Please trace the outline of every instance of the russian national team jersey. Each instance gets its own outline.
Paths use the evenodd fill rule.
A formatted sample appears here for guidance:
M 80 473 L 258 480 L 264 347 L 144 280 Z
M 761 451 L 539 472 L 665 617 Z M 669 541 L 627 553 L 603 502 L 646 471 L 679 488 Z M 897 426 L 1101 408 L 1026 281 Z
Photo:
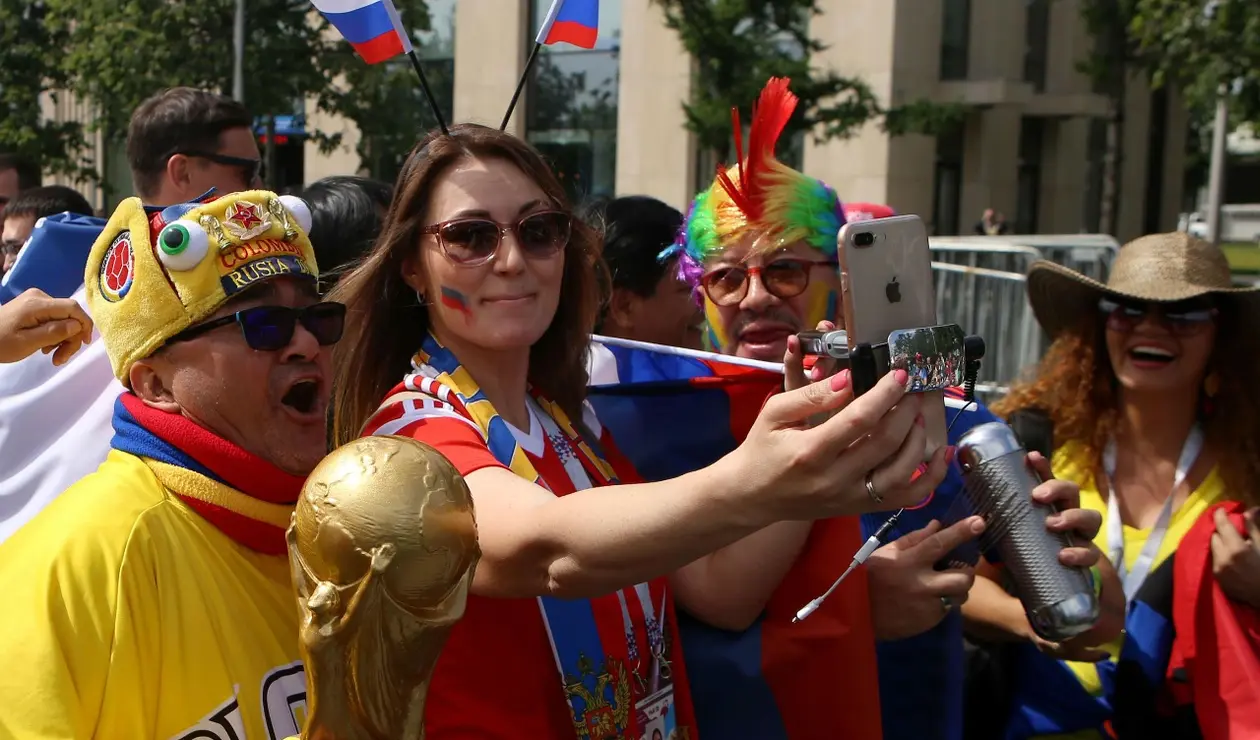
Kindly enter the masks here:
M 892 740 L 962 740 L 965 666 L 962 617 L 958 609 L 953 609 L 940 623 L 926 632 L 906 639 L 877 643 L 880 694 L 885 738 Z M 903 514 L 888 541 L 926 526 L 934 519 L 950 524 L 969 512 L 953 506 L 963 486 L 958 465 L 950 465 L 947 475 L 927 503 Z M 948 443 L 954 446 L 966 431 L 977 425 L 1000 420 L 979 402 L 967 405 L 955 388 L 946 392 L 946 423 L 950 425 Z M 863 537 L 869 537 L 888 519 L 890 512 L 863 515 Z
M 237 544 L 161 486 L 146 464 L 137 457 L 113 450 L 100 468 L 71 487 L 0 547 L 0 578 L 7 607 L 0 636 L 0 736 L 22 738 L 100 738 L 104 740 L 278 740 L 297 734 L 304 718 L 305 680 L 298 648 L 299 617 L 287 557 L 262 555 Z
M 555 659 L 537 599 L 503 599 L 470 595 L 464 617 L 456 624 L 438 660 L 426 702 L 425 723 L 427 740 L 464 739 L 573 738 L 575 723 L 558 675 Z M 433 398 L 410 398 L 385 406 L 364 428 L 363 435 L 384 434 L 407 436 L 436 448 L 465 476 L 485 467 L 505 467 L 495 459 L 477 426 L 448 405 Z M 540 477 L 558 497 L 575 491 L 554 443 L 545 433 L 537 415 L 544 413 L 530 400 L 531 430 L 527 432 L 508 426 Z M 604 456 L 623 483 L 640 481 L 588 405 L 584 408 L 583 423 L 599 438 Z M 675 698 L 684 723 L 694 726 L 682 660 L 674 660 Z M 680 656 L 675 619 L 671 608 L 665 634 L 674 641 L 672 654 Z M 630 615 L 639 629 L 643 629 L 641 611 Z M 402 383 L 389 394 L 409 392 Z

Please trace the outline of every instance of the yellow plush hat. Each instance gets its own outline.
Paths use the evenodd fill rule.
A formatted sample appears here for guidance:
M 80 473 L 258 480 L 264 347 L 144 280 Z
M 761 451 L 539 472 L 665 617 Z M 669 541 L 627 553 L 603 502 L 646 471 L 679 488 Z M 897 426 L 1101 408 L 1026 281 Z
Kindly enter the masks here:
M 137 197 L 122 202 L 93 246 L 85 268 L 85 286 L 89 312 L 101 334 L 116 377 L 128 388 L 130 368 L 136 361 L 148 357 L 173 336 L 208 317 L 237 294 L 271 278 L 295 275 L 318 279 L 318 266 L 307 234 L 311 221 L 310 210 L 302 199 L 261 191 L 250 191 L 163 208 L 145 207 Z

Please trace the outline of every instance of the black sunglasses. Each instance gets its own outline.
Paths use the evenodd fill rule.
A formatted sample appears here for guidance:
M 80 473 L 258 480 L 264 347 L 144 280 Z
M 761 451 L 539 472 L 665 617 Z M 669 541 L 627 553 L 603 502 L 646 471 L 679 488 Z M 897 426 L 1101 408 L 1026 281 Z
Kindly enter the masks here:
M 1152 315 L 1165 326 L 1175 336 L 1188 336 L 1199 332 L 1217 318 L 1218 312 L 1213 306 L 1200 302 L 1173 304 L 1143 303 L 1138 302 L 1124 303 L 1104 298 L 1099 300 L 1099 310 L 1106 317 L 1105 322 L 1107 327 L 1116 332 L 1125 333 L 1132 332 L 1148 315 Z
M 571 236 L 572 220 L 568 214 L 558 211 L 544 211 L 529 215 L 512 224 L 501 224 L 486 218 L 463 218 L 431 225 L 421 229 L 422 234 L 435 235 L 443 254 L 454 263 L 466 266 L 475 266 L 487 263 L 496 255 L 505 235 L 513 232 L 525 256 L 539 259 L 551 257 L 567 245 Z
M 287 347 L 292 340 L 299 322 L 315 337 L 321 346 L 329 346 L 338 342 L 343 333 L 346 308 L 343 304 L 334 302 L 321 302 L 302 308 L 295 308 L 280 306 L 260 306 L 244 310 L 190 327 L 171 338 L 168 342 L 186 341 L 208 332 L 234 323 L 239 325 L 247 345 L 255 351 L 275 351 Z
M 204 159 L 224 166 L 235 167 L 241 170 L 242 176 L 246 184 L 251 185 L 257 182 L 261 181 L 264 161 L 260 159 L 242 158 L 197 150 L 178 150 L 167 157 L 168 160 L 177 154 Z

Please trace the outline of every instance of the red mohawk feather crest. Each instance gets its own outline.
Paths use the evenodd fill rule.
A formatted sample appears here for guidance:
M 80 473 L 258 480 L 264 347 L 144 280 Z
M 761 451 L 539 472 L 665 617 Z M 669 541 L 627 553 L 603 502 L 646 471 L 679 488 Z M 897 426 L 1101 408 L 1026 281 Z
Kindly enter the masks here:
M 742 128 L 737 108 L 732 108 L 733 132 L 740 183 L 733 182 L 723 166 L 717 172 L 718 180 L 732 201 L 750 222 L 761 219 L 765 204 L 765 177 L 770 171 L 778 141 L 798 102 L 798 98 L 789 90 L 790 78 L 771 78 L 762 91 L 754 107 L 749 136 L 746 164 L 743 154 Z

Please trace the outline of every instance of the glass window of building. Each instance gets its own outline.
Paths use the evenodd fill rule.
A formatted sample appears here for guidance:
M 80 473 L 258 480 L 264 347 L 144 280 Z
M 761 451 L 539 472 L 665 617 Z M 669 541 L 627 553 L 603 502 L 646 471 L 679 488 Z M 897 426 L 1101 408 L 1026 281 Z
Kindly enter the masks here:
M 943 0 L 942 35 L 940 53 L 940 80 L 961 80 L 967 78 L 970 34 L 971 10 L 970 0 Z
M 524 104 L 526 139 L 549 158 L 557 175 L 575 203 L 598 197 L 610 197 L 615 195 L 619 58 L 622 0 L 603 0 L 600 4 L 600 26 L 596 48 L 588 50 L 561 43 L 541 48 L 528 82 Z M 530 49 L 550 7 L 550 0 L 531 0 L 531 22 L 527 30 Z
M 1165 154 L 1168 142 L 1168 117 L 1170 105 L 1167 87 L 1160 87 L 1151 92 L 1148 136 L 1146 160 L 1147 166 L 1146 191 L 1144 195 L 1143 224 L 1143 234 L 1157 233 L 1165 230 L 1163 220 L 1164 211 L 1163 204 L 1166 159 Z
M 257 117 L 255 121 L 255 131 L 260 152 L 263 158 L 262 177 L 267 187 L 277 192 L 291 192 L 301 187 L 304 182 L 305 142 L 307 137 L 306 122 L 303 102 L 297 99 L 287 114 Z
M 1024 71 L 1023 77 L 1024 81 L 1030 83 L 1038 94 L 1044 92 L 1046 84 L 1050 13 L 1050 0 L 1027 0 Z
M 416 51 L 423 63 L 426 77 L 445 120 L 449 123 L 453 117 L 454 77 L 454 41 L 456 0 L 425 0 L 429 16 L 428 30 L 414 32 Z M 400 57 L 399 62 L 410 67 L 409 60 Z M 423 108 L 430 119 L 427 103 Z M 432 121 L 435 128 L 438 122 Z
M 1017 207 L 1014 228 L 1016 234 L 1037 234 L 1039 202 L 1045 134 L 1045 119 L 1034 117 L 1024 117 L 1021 123 L 1017 177 Z
M 941 134 L 937 138 L 934 184 L 932 230 L 935 235 L 959 235 L 964 144 L 964 128 L 961 124 L 949 132 Z

